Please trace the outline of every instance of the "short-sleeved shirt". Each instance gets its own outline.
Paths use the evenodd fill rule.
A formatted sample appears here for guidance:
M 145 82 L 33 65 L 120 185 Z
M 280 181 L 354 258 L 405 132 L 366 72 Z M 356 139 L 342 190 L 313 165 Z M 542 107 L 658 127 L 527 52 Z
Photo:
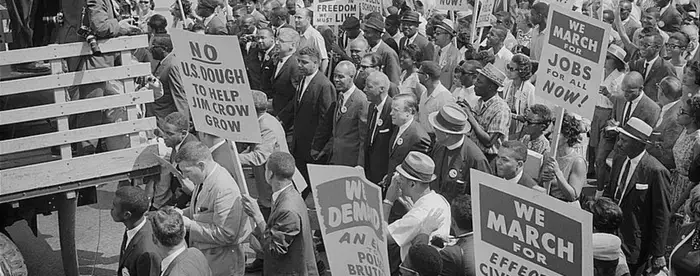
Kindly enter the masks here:
M 442 216 L 443 220 L 438 229 L 430 234 L 430 238 L 435 235 L 448 236 L 450 231 L 451 212 L 449 204 L 445 198 L 434 191 L 430 191 L 429 193 L 423 196 L 416 201 L 412 209 L 401 218 L 395 221 L 388 226 L 388 232 L 401 248 L 401 259 L 403 260 L 407 254 L 413 240 L 421 231 L 421 225 L 433 209 L 442 209 Z
M 446 103 L 454 102 L 451 92 L 440 83 L 429 96 L 427 93 L 422 93 L 419 103 L 419 114 L 418 118 L 419 122 L 428 133 L 434 133 L 434 129 L 430 123 L 428 119 L 429 114 L 439 111 Z
M 530 58 L 535 61 L 539 61 L 545 40 L 546 36 L 546 31 L 540 31 L 538 26 L 534 26 L 531 31 L 531 38 L 529 44 L 530 54 Z
M 478 102 L 478 107 L 476 111 L 476 121 L 480 124 L 484 131 L 490 134 L 497 133 L 502 135 L 501 141 L 507 140 L 509 131 L 511 114 L 507 103 L 502 98 L 495 94 L 493 97 L 485 102 L 481 98 Z M 472 139 L 485 154 L 497 154 L 500 142 L 493 144 L 491 147 L 487 148 L 479 141 L 476 135 L 472 135 Z
M 300 39 L 299 48 L 297 49 L 302 49 L 306 47 L 313 47 L 319 52 L 321 59 L 328 59 L 328 54 L 325 45 L 325 41 L 322 35 L 312 26 L 308 26 L 304 32 L 300 34 L 301 38 Z

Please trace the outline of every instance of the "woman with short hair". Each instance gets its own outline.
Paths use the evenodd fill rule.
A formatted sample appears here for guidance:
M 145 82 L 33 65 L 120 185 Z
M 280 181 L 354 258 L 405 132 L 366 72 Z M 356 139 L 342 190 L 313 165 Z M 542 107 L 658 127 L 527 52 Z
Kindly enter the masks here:
M 414 44 L 408 44 L 401 53 L 399 63 L 402 71 L 400 77 L 400 83 L 398 87 L 401 94 L 414 94 L 418 100 L 425 89 L 420 83 L 417 72 L 420 63 L 423 59 L 423 53 L 420 47 Z
M 535 87 L 532 83 L 528 81 L 532 75 L 531 64 L 530 58 L 522 54 L 515 54 L 507 65 L 505 74 L 507 78 L 504 82 L 502 94 L 502 98 L 507 102 L 511 110 L 511 116 L 512 120 L 510 126 L 509 137 L 518 137 L 522 130 L 524 123 L 523 119 L 527 109 L 534 104 Z

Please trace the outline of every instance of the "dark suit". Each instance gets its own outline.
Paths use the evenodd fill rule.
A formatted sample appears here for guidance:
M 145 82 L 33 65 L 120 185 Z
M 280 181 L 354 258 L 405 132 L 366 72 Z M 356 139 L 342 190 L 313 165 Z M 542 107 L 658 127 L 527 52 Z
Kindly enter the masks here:
M 255 43 L 251 44 L 250 49 L 246 51 L 245 47 L 245 43 L 241 44 L 241 45 L 245 66 L 249 81 L 250 87 L 253 90 L 261 90 L 262 82 L 262 62 L 264 58 L 265 54 L 265 50 L 260 49 Z
M 202 252 L 195 248 L 188 248 L 178 255 L 163 272 L 163 276 L 211 276 L 212 274 L 209 264 Z
M 170 173 L 164 174 L 166 175 L 161 174 L 161 178 L 156 185 L 153 198 L 154 208 L 159 208 L 165 206 L 176 206 L 183 209 L 190 200 L 190 197 L 182 192 L 181 184 L 177 178 Z M 188 134 L 184 139 L 183 146 L 190 142 L 198 141 L 197 137 L 189 132 Z M 173 146 L 169 162 L 174 163 L 177 151 Z
M 435 145 L 431 155 L 435 163 L 435 172 L 437 179 L 431 183 L 431 189 L 441 194 L 449 201 L 460 195 L 466 194 L 470 193 L 470 170 L 474 169 L 491 174 L 491 168 L 488 161 L 483 153 L 479 148 L 472 140 L 465 136 L 463 144 L 459 147 L 453 150 L 449 150 L 445 145 L 439 144 Z
M 275 71 L 273 70 L 271 79 L 272 83 L 272 104 L 274 113 L 279 116 L 280 112 L 291 103 L 294 98 L 300 74 L 298 70 L 297 58 L 292 54 L 285 62 L 279 70 L 279 74 L 275 75 Z M 289 120 L 291 118 L 285 118 L 280 115 L 280 120 L 285 121 Z M 286 131 L 288 131 L 291 125 L 284 125 Z M 279 64 L 274 66 L 276 71 Z M 293 114 L 289 113 L 287 114 L 290 116 Z
M 645 77 L 643 73 L 646 60 L 643 58 L 638 59 L 634 61 L 629 64 L 630 71 L 635 71 L 640 73 L 644 78 L 644 91 L 646 95 L 654 101 L 658 101 L 658 93 L 656 85 L 664 78 L 667 76 L 676 76 L 675 69 L 672 64 L 661 57 L 658 57 L 655 62 L 651 66 L 651 68 L 647 77 Z
M 153 241 L 153 231 L 150 223 L 147 218 L 143 218 L 146 220 L 143 226 L 133 237 L 126 247 L 126 232 L 123 238 L 119 260 L 117 275 L 146 276 L 158 276 L 160 273 L 160 263 L 162 258 Z
M 405 131 L 400 136 L 401 141 L 400 146 L 397 142 L 397 138 L 399 126 L 394 126 L 395 129 L 389 141 L 390 146 L 387 175 L 391 176 L 395 170 L 396 166 L 402 163 L 407 155 L 411 151 L 417 151 L 422 153 L 429 154 L 431 143 L 430 137 L 420 124 L 414 119 Z
M 377 112 L 377 105 L 370 102 L 368 113 L 368 130 L 365 154 L 365 170 L 366 178 L 373 183 L 378 184 L 388 172 L 389 152 L 392 142 L 391 137 L 396 130 L 391 123 L 390 113 L 391 109 L 392 98 L 387 96 L 379 116 L 381 124 L 375 119 Z M 377 125 L 373 133 L 372 134 L 373 125 Z
M 177 64 L 177 59 L 172 52 L 157 64 L 153 74 L 158 78 L 162 86 L 163 92 L 163 96 L 155 100 L 152 104 L 148 104 L 152 113 L 148 116 L 155 116 L 159 121 L 163 119 L 168 115 L 174 112 L 179 112 L 188 117 L 190 117 L 189 105 L 186 96 L 179 67 Z
M 653 144 L 647 146 L 647 151 L 664 165 L 669 170 L 676 169 L 675 161 L 672 152 L 673 147 L 682 131 L 684 131 L 684 127 L 678 124 L 677 119 L 680 108 L 683 104 L 681 99 L 665 112 L 660 125 L 654 129 Z
M 214 15 L 205 27 L 205 34 L 216 35 L 228 35 L 229 32 L 225 22 L 224 21 L 220 16 Z
M 296 86 L 298 91 L 290 103 L 280 112 L 279 116 L 284 127 L 293 126 L 294 129 L 290 151 L 295 158 L 298 168 L 308 182 L 308 171 L 306 165 L 308 163 L 326 163 L 328 156 L 321 155 L 311 156 L 311 150 L 322 152 L 329 138 L 323 134 L 328 133 L 332 127 L 334 111 L 333 106 L 336 99 L 336 93 L 333 84 L 324 76 L 322 72 L 318 71 L 301 94 L 304 83 L 303 77 Z
M 676 8 L 673 2 L 670 2 L 667 9 L 660 15 L 659 22 L 663 22 L 663 25 L 660 29 L 668 33 L 675 32 L 680 32 L 682 20 L 682 17 L 680 13 Z M 659 24 L 660 27 L 662 24 Z
M 435 48 L 433 44 L 425 37 L 417 33 L 413 44 L 417 45 L 422 50 L 423 56 L 423 61 L 430 61 L 434 59 Z M 400 51 L 403 51 L 407 44 L 409 38 L 405 36 L 400 39 L 399 48 L 400 46 Z
M 393 37 L 386 32 L 384 32 L 382 36 L 382 41 L 393 50 L 398 54 L 400 50 L 398 46 L 398 42 L 393 39 Z
M 443 262 L 443 266 L 440 275 L 443 276 L 476 276 L 476 265 L 474 261 L 474 239 L 471 233 L 459 239 L 456 244 L 447 246 L 442 250 L 439 251 Z
M 670 173 L 656 158 L 644 152 L 644 155 L 639 162 L 634 172 L 630 171 L 631 177 L 620 203 L 623 215 L 623 220 L 619 230 L 619 235 L 622 240 L 622 248 L 629 264 L 641 265 L 652 257 L 665 256 L 666 244 L 670 214 L 670 202 L 669 195 Z M 621 154 L 613 158 L 612 173 L 605 191 L 607 197 L 614 198 L 622 168 L 627 157 Z
M 273 91 L 273 80 L 276 68 L 275 61 L 270 57 L 270 53 L 264 57 L 262 63 L 261 61 L 260 78 L 261 78 L 260 83 L 260 90 L 265 93 L 268 97 L 268 99 L 272 99 L 274 94 Z M 270 51 L 271 54 L 274 50 Z
M 264 233 L 256 233 L 264 254 L 264 270 L 263 275 L 318 275 L 307 208 L 299 192 L 291 186 L 282 191 L 277 199 L 273 204 L 272 210 Z
M 353 86 L 354 91 L 344 104 L 345 112 L 342 112 L 343 108 L 334 105 L 334 116 L 332 132 L 332 137 L 327 145 L 325 150 L 330 151 L 330 164 L 352 166 L 364 166 L 364 160 L 365 156 L 364 152 L 367 135 L 367 116 L 369 103 L 364 92 Z M 338 95 L 339 100 L 342 96 Z
M 400 83 L 400 75 L 401 69 L 399 66 L 399 61 L 398 54 L 390 47 L 382 41 L 382 42 L 378 47 L 376 53 L 381 56 L 381 62 L 383 66 L 383 71 L 387 76 L 392 83 Z

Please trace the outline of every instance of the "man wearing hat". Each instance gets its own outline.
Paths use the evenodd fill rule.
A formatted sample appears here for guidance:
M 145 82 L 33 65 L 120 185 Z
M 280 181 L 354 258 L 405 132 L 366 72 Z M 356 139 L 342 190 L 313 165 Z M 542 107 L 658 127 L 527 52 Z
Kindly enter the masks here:
M 364 39 L 363 33 L 360 27 L 360 22 L 358 18 L 354 16 L 349 16 L 351 17 L 347 17 L 340 27 L 343 33 L 339 38 L 340 42 L 340 46 L 344 48 L 347 56 L 351 55 L 350 49 L 350 45 L 351 45 L 353 41 L 360 39 Z
M 398 46 L 401 40 L 402 37 L 403 39 L 403 34 L 400 30 L 400 24 L 401 26 L 400 17 L 398 14 L 393 14 L 386 17 L 385 22 L 386 33 L 395 43 Z
M 475 83 L 474 88 L 476 95 L 480 97 L 476 107 L 468 112 L 468 120 L 473 129 L 471 139 L 477 144 L 489 161 L 493 169 L 495 157 L 497 156 L 498 150 L 502 141 L 508 140 L 508 136 L 511 118 L 509 105 L 501 97 L 497 95 L 499 88 L 503 86 L 505 75 L 491 64 L 486 64 L 485 68 L 476 70 L 479 74 Z
M 399 48 L 401 52 L 408 44 L 414 44 L 420 47 L 423 53 L 423 60 L 434 60 L 434 47 L 425 36 L 419 34 L 418 29 L 420 22 L 418 13 L 413 11 L 408 11 L 403 14 L 401 18 L 401 30 L 404 35 L 399 44 Z
M 453 28 L 453 22 L 448 19 L 443 19 L 435 25 L 435 30 L 434 35 L 435 39 L 435 43 L 438 49 L 435 61 L 437 61 L 441 69 L 440 83 L 449 90 L 451 90 L 452 86 L 454 71 L 459 65 L 459 63 L 463 58 L 463 54 L 458 49 L 453 41 L 453 39 L 456 33 Z
M 413 207 L 403 217 L 388 225 L 387 238 L 389 246 L 390 266 L 392 273 L 398 270 L 399 264 L 406 256 L 414 238 L 422 233 L 432 236 L 436 235 L 445 236 L 449 235 L 450 230 L 451 212 L 449 203 L 445 198 L 431 189 L 430 184 L 438 178 L 434 175 L 435 165 L 432 159 L 424 153 L 411 151 L 400 165 L 396 167 L 396 172 L 393 176 L 383 204 L 384 217 L 388 219 L 391 207 L 395 204 L 405 204 L 402 202 L 413 202 Z M 429 216 L 432 221 L 439 222 L 437 226 L 424 223 Z M 397 255 L 396 251 L 400 251 L 400 259 Z M 396 250 L 397 244 L 400 250 Z
M 605 196 L 611 198 L 621 207 L 623 219 L 619 232 L 622 242 L 622 248 L 627 260 L 631 275 L 636 275 L 638 269 L 646 265 L 656 274 L 666 265 L 664 257 L 670 216 L 670 201 L 669 197 L 670 173 L 658 160 L 646 152 L 645 148 L 652 133 L 652 127 L 637 117 L 632 117 L 624 126 L 615 128 L 620 134 L 618 144 L 621 153 L 614 157 L 612 165 L 612 173 L 605 191 Z
M 205 26 L 205 33 L 215 35 L 228 35 L 228 30 L 224 21 L 215 12 L 216 9 L 220 4 L 218 0 L 200 0 L 197 6 L 196 14 L 203 19 L 203 23 Z
M 444 106 L 438 111 L 430 114 L 429 119 L 430 124 L 434 127 L 436 138 L 435 145 L 431 155 L 436 164 L 437 181 L 432 182 L 431 186 L 433 190 L 439 193 L 449 200 L 456 198 L 457 196 L 469 193 L 470 173 L 470 169 L 474 169 L 488 173 L 492 173 L 488 161 L 482 152 L 472 140 L 466 138 L 466 134 L 471 130 L 467 115 L 460 106 L 454 103 L 449 103 Z
M 381 55 L 381 64 L 383 67 L 383 71 L 392 83 L 399 83 L 400 70 L 397 53 L 386 44 L 382 39 L 382 34 L 384 31 L 384 24 L 383 20 L 372 16 L 364 25 L 364 36 L 369 45 L 368 53 L 375 53 Z
M 311 16 L 311 9 L 303 8 L 298 10 L 296 15 L 294 16 L 296 28 L 300 35 L 300 40 L 297 49 L 302 49 L 306 47 L 312 47 L 319 53 L 321 58 L 320 63 L 319 70 L 324 76 L 330 62 L 329 61 L 328 52 L 325 46 L 325 40 L 319 31 L 314 28 L 311 24 L 312 17 Z

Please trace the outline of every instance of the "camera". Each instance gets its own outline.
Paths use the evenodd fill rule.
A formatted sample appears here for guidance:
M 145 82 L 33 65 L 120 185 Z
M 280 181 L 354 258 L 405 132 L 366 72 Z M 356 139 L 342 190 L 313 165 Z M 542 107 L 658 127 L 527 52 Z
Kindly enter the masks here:
M 93 55 L 98 56 L 102 54 L 102 53 L 97 42 L 97 38 L 93 33 L 89 26 L 89 22 L 87 21 L 86 12 L 85 6 L 82 10 L 81 21 L 82 23 L 80 27 L 77 31 L 77 34 L 82 37 L 83 37 L 90 47 L 91 51 Z
M 58 25 L 62 25 L 64 21 L 64 15 L 62 12 L 58 12 L 56 15 L 52 16 L 42 16 L 42 21 L 46 23 Z
M 256 36 L 251 34 L 245 34 L 240 37 L 240 41 L 241 43 L 256 42 Z

